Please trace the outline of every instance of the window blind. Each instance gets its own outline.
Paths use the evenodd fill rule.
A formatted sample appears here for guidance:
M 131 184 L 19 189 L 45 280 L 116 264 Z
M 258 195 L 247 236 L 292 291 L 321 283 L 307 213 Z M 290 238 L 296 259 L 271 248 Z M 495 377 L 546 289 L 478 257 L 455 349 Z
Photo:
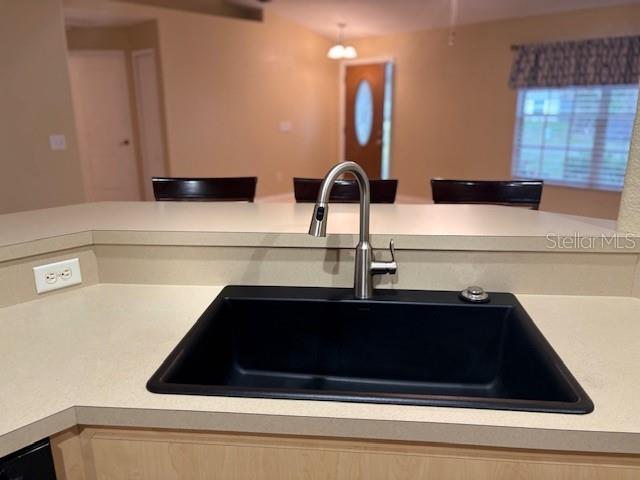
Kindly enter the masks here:
M 522 88 L 518 90 L 518 96 L 512 165 L 513 177 L 529 179 L 533 178 L 542 179 L 551 184 L 619 191 L 623 185 L 638 97 L 638 85 L 606 85 L 600 86 L 549 88 Z

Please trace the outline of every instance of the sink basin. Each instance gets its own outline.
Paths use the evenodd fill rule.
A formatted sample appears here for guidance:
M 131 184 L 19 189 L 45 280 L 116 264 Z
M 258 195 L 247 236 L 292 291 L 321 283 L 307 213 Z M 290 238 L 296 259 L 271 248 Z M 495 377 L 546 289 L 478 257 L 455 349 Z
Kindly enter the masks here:
M 154 393 L 185 394 L 360 402 L 500 409 L 584 414 L 593 411 L 592 402 L 542 335 L 514 296 L 507 293 L 493 293 L 488 304 L 470 304 L 461 300 L 456 292 L 434 291 L 378 290 L 371 300 L 354 300 L 352 289 L 281 287 L 229 286 L 223 290 L 150 379 L 146 387 Z

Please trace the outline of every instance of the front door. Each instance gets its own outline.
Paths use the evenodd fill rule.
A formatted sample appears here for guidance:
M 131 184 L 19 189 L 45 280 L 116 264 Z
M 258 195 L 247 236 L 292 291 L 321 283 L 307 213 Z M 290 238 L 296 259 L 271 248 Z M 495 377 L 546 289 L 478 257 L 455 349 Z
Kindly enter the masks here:
M 88 201 L 125 200 L 141 200 L 138 169 L 133 143 L 130 96 L 129 95 L 125 55 L 123 51 L 72 51 L 69 55 L 69 62 L 73 102 L 86 196 Z
M 357 162 L 362 167 L 370 178 L 381 178 L 382 164 L 384 111 L 386 68 L 387 63 L 373 63 L 375 64 L 350 65 L 346 67 L 346 99 L 345 140 L 345 160 Z

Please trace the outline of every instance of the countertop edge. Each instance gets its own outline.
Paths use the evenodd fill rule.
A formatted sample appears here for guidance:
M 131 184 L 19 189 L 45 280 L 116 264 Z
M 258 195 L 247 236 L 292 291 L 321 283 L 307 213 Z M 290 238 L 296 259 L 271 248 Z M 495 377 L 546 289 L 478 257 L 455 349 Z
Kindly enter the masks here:
M 314 238 L 304 233 L 201 232 L 179 231 L 92 230 L 81 231 L 0 246 L 0 262 L 4 262 L 76 248 L 99 246 L 183 246 L 216 247 L 350 249 L 355 247 L 358 239 L 356 234 L 330 234 L 325 238 Z M 635 242 L 632 248 L 617 245 L 613 242 L 607 244 L 598 237 L 581 237 L 588 242 L 583 246 L 572 243 L 572 247 L 560 248 L 557 241 L 552 241 L 545 237 L 534 236 L 442 235 L 397 235 L 379 233 L 370 235 L 375 248 L 385 248 L 391 238 L 395 239 L 396 250 L 470 251 L 562 253 L 572 252 L 623 254 L 640 254 L 640 242 Z
M 640 454 L 640 434 L 620 432 L 561 430 L 468 424 L 421 422 L 410 421 L 320 417 L 245 413 L 90 406 L 75 406 L 60 411 L 0 436 L 0 457 L 10 453 L 39 440 L 79 425 L 99 427 L 141 428 L 212 431 L 237 433 L 294 435 L 396 441 L 438 443 L 483 447 L 507 448 L 614 454 Z
M 349 248 L 355 244 L 357 230 L 359 206 L 355 204 L 333 204 L 328 238 L 318 239 L 306 235 L 313 204 L 279 203 L 194 202 L 141 202 L 108 202 L 86 203 L 0 215 L 0 223 L 3 227 L 0 237 L 0 261 L 42 253 L 45 248 L 55 248 L 49 242 L 59 242 L 58 248 L 90 244 L 164 244 L 223 245 L 227 242 L 244 246 L 266 247 Z M 562 243 L 557 250 L 640 252 L 640 243 L 617 228 L 616 221 L 510 207 L 487 205 L 449 205 L 371 204 L 371 232 L 373 239 L 385 244 L 391 236 L 397 237 L 397 248 L 402 249 L 555 251 L 554 244 Z M 562 237 L 567 241 L 557 242 Z
M 35 421 L 29 424 L 6 433 L 0 436 L 0 457 L 7 455 L 42 439 L 73 427 L 77 425 L 76 410 L 74 407 L 69 407 Z

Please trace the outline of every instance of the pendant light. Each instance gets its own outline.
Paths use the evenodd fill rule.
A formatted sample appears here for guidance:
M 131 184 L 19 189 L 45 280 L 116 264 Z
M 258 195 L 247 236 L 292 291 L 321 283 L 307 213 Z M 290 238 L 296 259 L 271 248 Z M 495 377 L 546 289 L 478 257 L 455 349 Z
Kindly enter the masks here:
M 336 60 L 347 59 L 353 59 L 357 58 L 357 52 L 354 46 L 349 45 L 345 45 L 343 40 L 344 34 L 343 34 L 346 24 L 342 23 L 338 23 L 338 38 L 337 43 L 330 48 L 327 54 L 328 58 Z

